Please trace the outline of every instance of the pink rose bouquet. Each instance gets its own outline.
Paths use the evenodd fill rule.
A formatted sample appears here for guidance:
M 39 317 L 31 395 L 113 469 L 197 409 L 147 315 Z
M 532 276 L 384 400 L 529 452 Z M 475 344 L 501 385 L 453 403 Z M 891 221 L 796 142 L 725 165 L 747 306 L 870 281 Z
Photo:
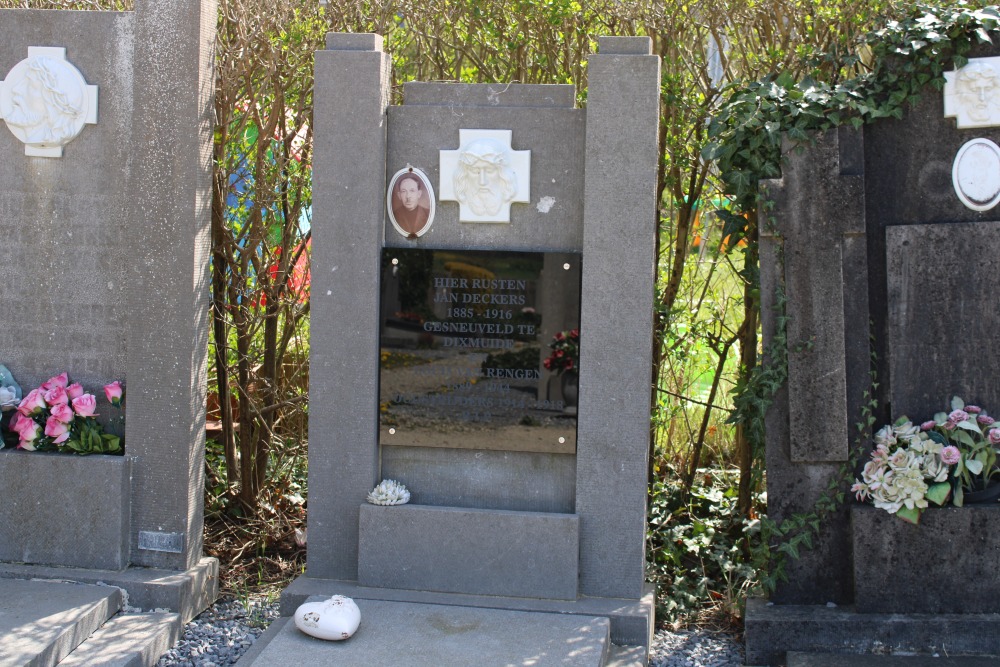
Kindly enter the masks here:
M 17 448 L 32 451 L 56 451 L 83 454 L 101 453 L 122 454 L 124 450 L 122 440 L 119 436 L 106 432 L 102 424 L 97 421 L 98 407 L 96 396 L 87 392 L 80 384 L 70 384 L 68 374 L 64 372 L 51 378 L 24 396 L 17 406 L 16 411 L 7 428 L 10 432 L 17 435 Z M 110 404 L 120 409 L 123 401 L 123 390 L 117 381 L 103 387 Z

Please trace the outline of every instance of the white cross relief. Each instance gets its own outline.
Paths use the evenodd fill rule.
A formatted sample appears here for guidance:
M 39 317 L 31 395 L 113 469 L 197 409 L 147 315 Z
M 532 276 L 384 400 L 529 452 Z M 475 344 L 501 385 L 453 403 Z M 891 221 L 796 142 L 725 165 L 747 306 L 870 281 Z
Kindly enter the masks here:
M 61 157 L 65 146 L 79 135 L 85 124 L 97 123 L 98 99 L 97 85 L 88 85 L 79 70 L 66 59 L 66 49 L 62 47 L 28 47 L 28 57 L 14 66 L 0 85 L 0 115 L 16 138 L 24 143 L 26 156 Z
M 463 222 L 510 222 L 510 205 L 515 202 L 526 203 L 530 202 L 530 150 L 514 151 L 511 144 L 512 130 L 488 130 L 460 129 L 459 150 L 440 150 L 440 168 L 439 197 L 440 201 L 457 201 L 460 207 L 459 220 Z
M 945 73 L 946 82 L 944 89 L 944 114 L 946 118 L 955 117 L 958 129 L 991 127 L 1000 125 L 1000 57 L 972 58 L 965 66 L 955 71 Z

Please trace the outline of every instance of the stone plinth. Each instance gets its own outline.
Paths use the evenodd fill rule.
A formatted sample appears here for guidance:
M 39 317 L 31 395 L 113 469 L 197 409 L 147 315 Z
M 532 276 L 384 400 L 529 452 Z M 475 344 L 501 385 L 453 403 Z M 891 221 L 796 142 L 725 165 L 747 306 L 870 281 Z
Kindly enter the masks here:
M 118 570 L 128 565 L 129 499 L 131 460 L 120 456 L 98 455 L 90 456 L 5 450 L 0 453 L 0 484 L 5 500 L 0 506 L 0 560 L 50 565 Z
M 919 525 L 912 525 L 880 509 L 866 505 L 853 506 L 851 512 L 854 560 L 855 606 L 860 613 L 905 613 L 919 610 L 924 613 L 1000 613 L 1000 529 L 1000 504 L 958 507 L 930 508 L 923 513 Z
M 577 593 L 579 518 L 572 514 L 564 514 L 407 505 L 388 507 L 362 505 L 360 509 L 359 584 L 366 586 L 474 594 L 540 598 L 575 599 Z

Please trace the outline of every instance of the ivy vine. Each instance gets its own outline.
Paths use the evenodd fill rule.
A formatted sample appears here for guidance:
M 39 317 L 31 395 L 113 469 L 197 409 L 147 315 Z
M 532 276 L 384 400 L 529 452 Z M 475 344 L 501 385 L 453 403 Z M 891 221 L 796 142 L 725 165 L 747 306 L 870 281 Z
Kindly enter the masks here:
M 907 17 L 866 35 L 851 54 L 817 54 L 813 75 L 797 80 L 788 73 L 774 74 L 754 82 L 737 82 L 727 88 L 721 107 L 710 121 L 703 159 L 714 162 L 730 204 L 718 212 L 725 224 L 723 234 L 756 246 L 758 207 L 767 219 L 770 203 L 759 199 L 758 181 L 781 177 L 781 144 L 783 135 L 798 144 L 808 143 L 814 133 L 847 125 L 856 128 L 883 118 L 901 118 L 905 107 L 914 103 L 929 86 L 938 91 L 944 86 L 944 71 L 965 66 L 970 51 L 978 44 L 991 44 L 1000 26 L 1000 7 L 976 8 L 961 2 L 945 8 L 918 3 Z M 811 511 L 794 515 L 779 523 L 764 517 L 750 524 L 750 551 L 766 591 L 773 591 L 780 580 L 786 580 L 785 567 L 787 557 L 798 558 L 802 548 L 811 548 L 825 520 L 843 505 L 861 453 L 866 450 L 875 418 L 877 382 L 872 370 L 871 387 L 865 392 L 852 454 L 833 477 Z M 766 351 L 767 361 L 744 376 L 734 389 L 734 409 L 728 421 L 743 425 L 760 470 L 764 452 L 764 417 L 777 392 L 787 381 L 787 351 L 785 297 L 780 288 L 775 299 L 776 331 Z M 758 266 L 744 266 L 743 278 L 758 285 Z M 834 72 L 824 80 L 818 72 Z

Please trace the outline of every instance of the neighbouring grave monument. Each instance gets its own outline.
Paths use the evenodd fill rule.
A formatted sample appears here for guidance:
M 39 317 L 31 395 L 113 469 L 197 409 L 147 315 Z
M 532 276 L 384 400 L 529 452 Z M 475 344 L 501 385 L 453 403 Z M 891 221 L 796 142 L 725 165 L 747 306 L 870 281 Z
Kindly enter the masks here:
M 644 582 L 651 334 L 654 258 L 648 235 L 655 229 L 659 66 L 647 38 L 599 38 L 599 51 L 589 59 L 587 108 L 576 108 L 572 85 L 407 83 L 402 106 L 389 106 L 389 61 L 376 34 L 331 34 L 316 58 L 316 89 L 311 347 L 308 569 L 284 594 L 284 616 L 310 595 L 341 593 L 361 600 L 417 602 L 608 617 L 614 643 L 647 647 L 653 629 L 653 592 Z M 413 495 L 410 504 L 388 507 L 366 504 L 366 495 L 382 478 L 402 481 Z
M 0 267 L 0 358 L 26 391 L 63 370 L 90 392 L 113 380 L 122 380 L 127 390 L 124 456 L 75 456 L 0 450 L 0 578 L 35 577 L 106 583 L 127 589 L 132 607 L 170 609 L 189 619 L 216 597 L 217 561 L 202 557 L 203 470 L 208 302 L 212 59 L 216 17 L 216 3 L 197 0 L 137 0 L 135 12 L 0 9 L 0 114 L 7 127 L 0 127 L 0 234 L 5 252 Z M 98 413 L 109 413 L 102 395 Z
M 881 120 L 860 130 L 828 131 L 800 151 L 787 144 L 782 179 L 762 183 L 763 194 L 775 207 L 762 213 L 761 266 L 761 289 L 765 342 L 776 339 L 775 294 L 780 285 L 786 294 L 788 383 L 776 396 L 767 417 L 768 514 L 777 522 L 811 510 L 855 445 L 870 450 L 871 442 L 854 442 L 874 359 L 878 405 L 876 427 L 905 414 L 919 422 L 940 410 L 955 395 L 980 406 L 1000 406 L 997 293 L 1000 289 L 1000 215 L 995 207 L 1000 199 L 1000 66 L 994 57 L 980 57 L 948 76 L 944 94 L 930 89 L 899 119 Z M 915 526 L 872 506 L 849 503 L 824 524 L 817 544 L 786 563 L 789 581 L 781 583 L 768 604 L 756 599 L 748 603 L 746 626 L 747 664 L 779 664 L 790 651 L 829 653 L 905 651 L 946 655 L 1000 655 L 1000 538 L 1000 505 L 930 508 Z

